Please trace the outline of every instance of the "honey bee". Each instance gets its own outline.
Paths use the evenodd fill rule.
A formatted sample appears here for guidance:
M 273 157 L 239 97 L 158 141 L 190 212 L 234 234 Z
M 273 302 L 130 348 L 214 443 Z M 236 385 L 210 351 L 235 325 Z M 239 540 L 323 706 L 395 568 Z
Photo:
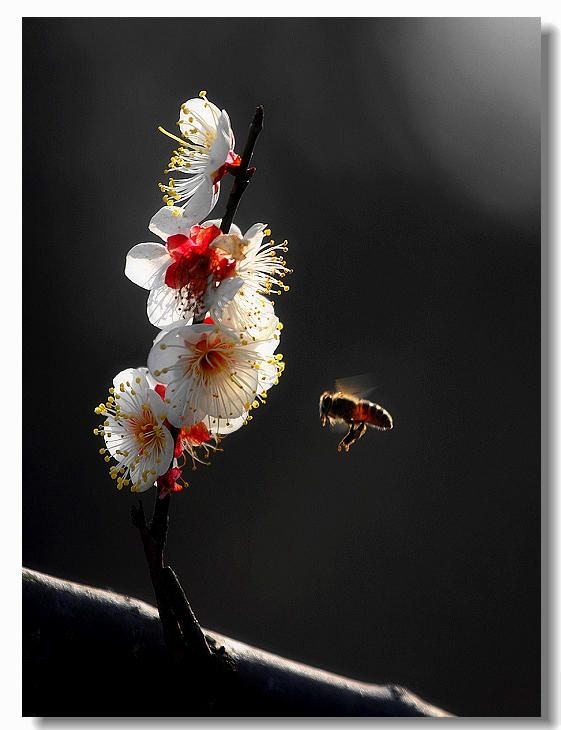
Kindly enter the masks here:
M 350 446 L 365 434 L 367 426 L 383 430 L 393 429 L 393 421 L 391 416 L 384 408 L 364 398 L 358 397 L 358 392 L 362 391 L 361 395 L 366 396 L 373 388 L 364 389 L 365 380 L 369 376 L 358 376 L 356 377 L 337 380 L 335 392 L 326 391 L 320 396 L 319 408 L 322 425 L 340 423 L 345 423 L 350 427 L 338 446 L 338 452 L 344 448 L 347 452 Z

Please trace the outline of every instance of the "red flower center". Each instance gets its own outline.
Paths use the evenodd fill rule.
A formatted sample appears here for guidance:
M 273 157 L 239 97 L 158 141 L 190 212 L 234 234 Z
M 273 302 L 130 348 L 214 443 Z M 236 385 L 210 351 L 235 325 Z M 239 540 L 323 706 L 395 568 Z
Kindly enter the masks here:
M 236 262 L 222 255 L 216 250 L 209 247 L 212 242 L 221 232 L 218 227 L 212 225 L 207 227 L 197 226 L 192 226 L 189 237 L 182 234 L 171 236 L 167 239 L 166 248 L 175 261 L 166 269 L 165 282 L 168 287 L 181 291 L 181 295 L 189 305 L 201 306 L 208 281 L 213 281 L 217 284 L 234 273 Z
M 157 421 L 151 411 L 144 410 L 140 418 L 133 416 L 128 419 L 128 427 L 134 436 L 139 446 L 138 455 L 143 455 L 146 449 L 153 451 L 162 451 L 165 440 L 164 434 L 158 427 Z
M 194 446 L 198 446 L 205 442 L 210 440 L 210 434 L 206 426 L 203 422 L 202 422 L 190 427 L 180 429 L 180 438 Z
M 198 376 L 202 378 L 204 383 L 208 384 L 212 377 L 225 370 L 228 370 L 231 366 L 232 349 L 230 344 L 224 341 L 213 333 L 205 333 L 198 342 L 194 345 L 193 354 L 189 367 L 194 367 L 198 372 Z

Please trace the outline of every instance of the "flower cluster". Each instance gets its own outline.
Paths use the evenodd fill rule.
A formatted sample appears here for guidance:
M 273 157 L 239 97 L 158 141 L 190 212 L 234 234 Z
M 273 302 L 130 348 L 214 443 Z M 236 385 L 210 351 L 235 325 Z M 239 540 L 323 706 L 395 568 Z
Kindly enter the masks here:
M 251 420 L 250 411 L 266 400 L 268 388 L 276 384 L 284 368 L 281 354 L 276 354 L 282 327 L 269 296 L 289 289 L 282 280 L 290 272 L 283 257 L 288 243 L 276 244 L 266 224 L 256 223 L 244 233 L 233 223 L 222 231 L 220 219 L 204 220 L 216 205 L 220 192 L 220 182 L 225 174 L 238 175 L 242 159 L 234 152 L 235 140 L 228 114 L 210 102 L 203 91 L 198 97 L 182 104 L 178 123 L 181 138 L 162 131 L 180 143 L 172 156 L 166 172 L 172 176 L 166 184 L 160 183 L 165 205 L 150 219 L 149 230 L 164 241 L 135 244 L 126 257 L 125 274 L 132 282 L 148 290 L 147 313 L 149 321 L 159 329 L 147 357 L 147 367 L 124 370 L 115 377 L 108 399 L 94 410 L 106 420 L 93 432 L 104 437 L 105 445 L 100 451 L 108 462 L 115 460 L 109 471 L 120 489 L 126 485 L 133 491 L 144 491 L 156 484 L 160 497 L 183 488 L 181 469 L 189 458 L 193 466 L 206 460 L 222 438 Z

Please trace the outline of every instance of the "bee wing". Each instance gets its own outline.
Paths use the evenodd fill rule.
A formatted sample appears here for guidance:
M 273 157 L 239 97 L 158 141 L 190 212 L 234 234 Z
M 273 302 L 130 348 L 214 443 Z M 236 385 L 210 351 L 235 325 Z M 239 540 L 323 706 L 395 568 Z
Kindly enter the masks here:
M 361 375 L 338 379 L 335 382 L 336 392 L 362 399 L 367 397 L 375 388 L 374 381 L 374 375 L 371 373 L 367 374 Z

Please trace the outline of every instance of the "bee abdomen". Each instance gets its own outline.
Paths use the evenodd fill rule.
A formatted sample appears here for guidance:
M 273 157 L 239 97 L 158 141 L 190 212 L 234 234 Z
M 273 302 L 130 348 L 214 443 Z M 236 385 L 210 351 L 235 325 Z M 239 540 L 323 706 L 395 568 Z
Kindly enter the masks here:
M 357 404 L 352 420 L 362 421 L 373 427 L 386 430 L 393 428 L 393 420 L 390 414 L 383 408 L 377 404 L 367 401 L 362 401 Z

